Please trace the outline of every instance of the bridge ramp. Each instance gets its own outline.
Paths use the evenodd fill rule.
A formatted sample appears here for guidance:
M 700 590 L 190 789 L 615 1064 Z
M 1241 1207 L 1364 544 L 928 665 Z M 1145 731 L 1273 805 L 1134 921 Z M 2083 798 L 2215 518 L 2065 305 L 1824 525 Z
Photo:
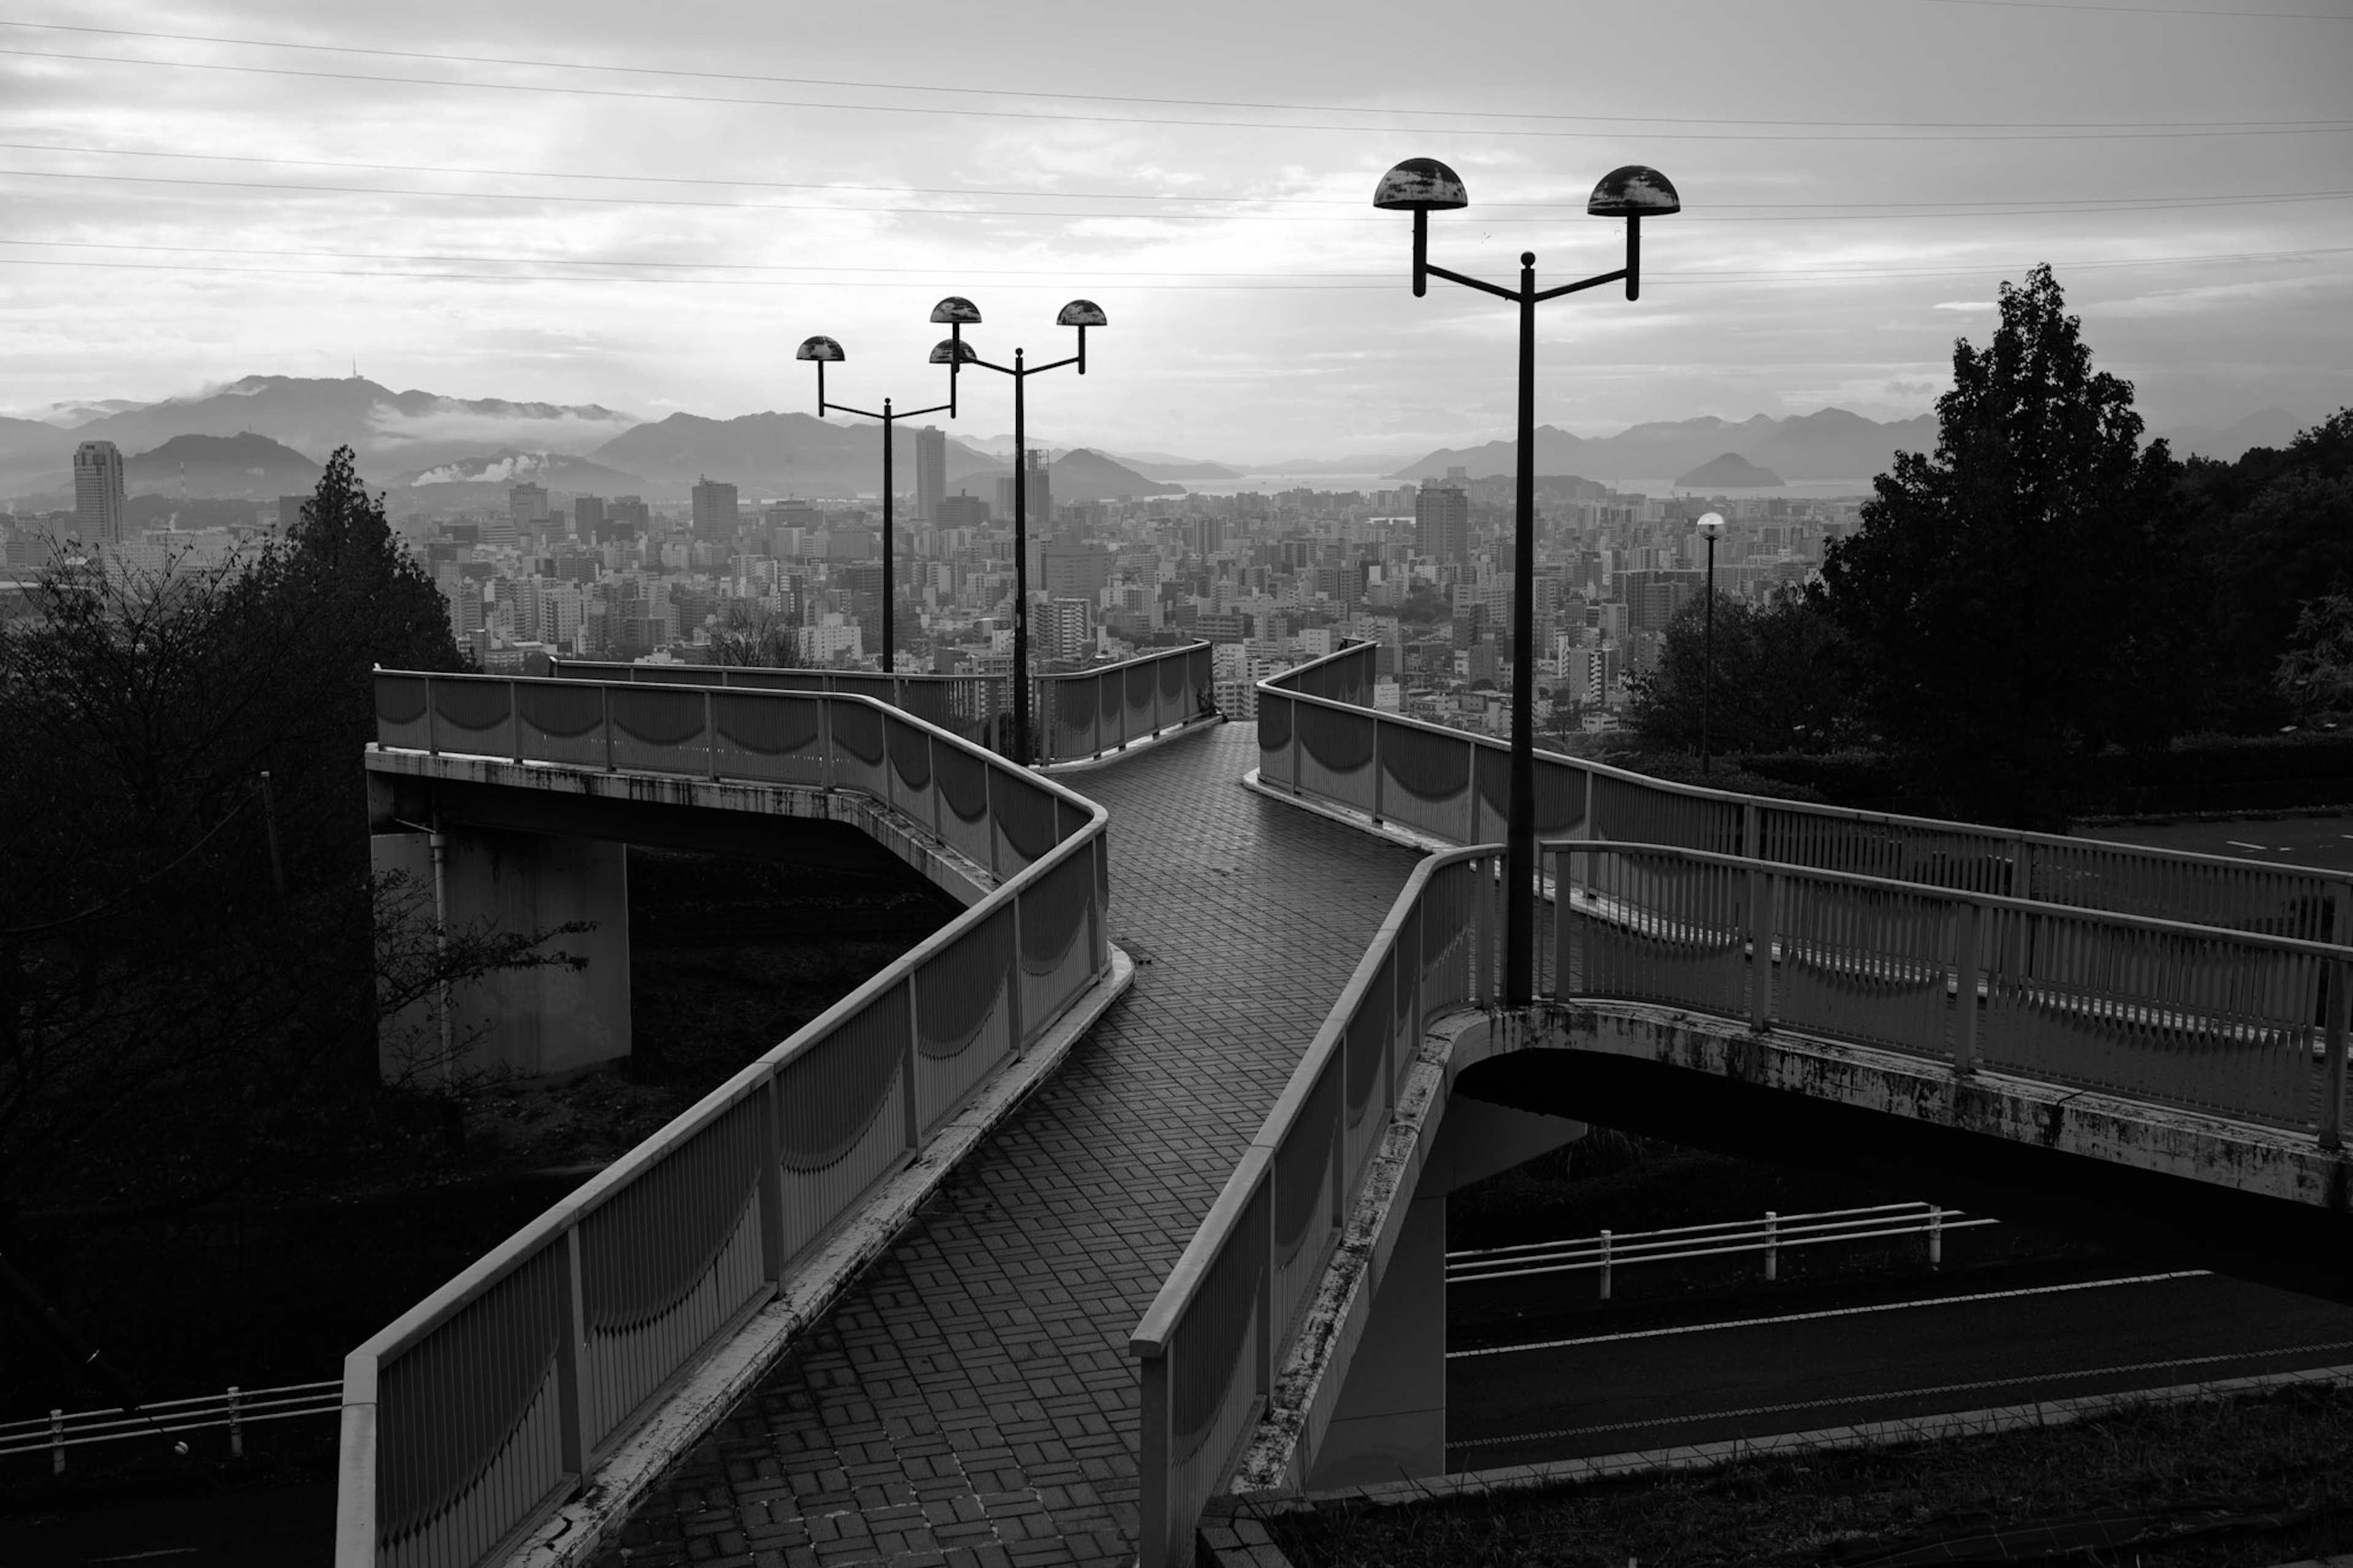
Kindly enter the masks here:
M 597 1560 L 638 1568 L 776 1552 L 787 1562 L 994 1564 L 1132 1563 L 1136 1529 L 1137 1376 L 1125 1339 L 1240 1158 L 1419 858 L 1419 853 L 1285 807 L 1238 785 L 1259 754 L 1251 728 L 1229 723 L 1072 781 L 1112 811 L 1113 937 L 1139 964 L 1135 984 L 1064 1066 L 950 1182 L 891 1250 L 709 1438 L 673 1468 Z

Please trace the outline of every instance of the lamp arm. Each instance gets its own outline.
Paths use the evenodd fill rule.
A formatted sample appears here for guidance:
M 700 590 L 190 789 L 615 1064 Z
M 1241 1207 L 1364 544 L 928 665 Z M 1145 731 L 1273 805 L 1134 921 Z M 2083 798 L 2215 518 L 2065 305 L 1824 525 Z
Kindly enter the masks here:
M 858 416 L 880 420 L 887 417 L 884 414 L 844 405 L 821 401 L 819 406 L 820 416 L 828 412 L 837 412 Z M 894 415 L 890 417 L 905 417 L 902 415 Z
M 904 419 L 945 411 L 953 411 L 953 402 L 919 409 L 900 411 L 894 416 L 898 419 Z
M 1431 263 L 1425 266 L 1428 273 L 1468 288 L 1500 298 L 1516 301 L 1521 298 L 1517 289 L 1507 289 Z
M 1079 364 L 1082 363 L 1080 356 L 1072 355 L 1060 360 L 1026 367 L 1022 374 L 1032 374 L 1067 365 Z
M 1018 372 L 1012 367 L 997 363 L 976 356 L 963 363 L 964 367 L 975 367 L 987 369 L 1009 375 L 1016 375 L 1022 373 Z
M 1538 292 L 1534 298 L 1539 302 L 1599 286 L 1623 279 L 1630 279 L 1631 275 L 1627 269 L 1622 268 Z

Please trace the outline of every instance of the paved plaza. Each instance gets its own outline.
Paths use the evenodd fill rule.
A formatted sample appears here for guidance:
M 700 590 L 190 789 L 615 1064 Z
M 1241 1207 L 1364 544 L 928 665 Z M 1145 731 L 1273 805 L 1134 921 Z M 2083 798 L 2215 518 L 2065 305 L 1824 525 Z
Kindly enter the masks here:
M 1135 1555 L 1137 1374 L 1124 1343 L 1365 951 L 1418 858 L 1414 852 L 1250 794 L 1237 782 L 1257 761 L 1255 726 L 1236 722 L 1066 781 L 1111 810 L 1112 938 L 1137 961 L 1137 981 L 1045 1086 L 944 1187 L 894 1246 L 706 1440 L 677 1463 L 598 1560 L 599 1566 L 916 1564 L 1128 1563 Z

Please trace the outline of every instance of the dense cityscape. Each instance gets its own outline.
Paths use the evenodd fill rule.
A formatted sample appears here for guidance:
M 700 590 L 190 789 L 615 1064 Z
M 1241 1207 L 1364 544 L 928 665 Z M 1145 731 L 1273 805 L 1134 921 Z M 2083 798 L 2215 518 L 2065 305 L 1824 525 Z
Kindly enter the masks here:
M 1367 491 L 1304 489 L 1056 503 L 1051 466 L 1031 452 L 1026 536 L 1034 661 L 1041 672 L 1074 670 L 1194 640 L 1212 645 L 1218 708 L 1230 718 L 1253 718 L 1258 680 L 1355 639 L 1378 645 L 1377 707 L 1456 727 L 1502 734 L 1507 726 L 1514 575 L 1508 564 L 1512 482 L 1451 468 L 1445 479 Z M 394 527 L 442 592 L 459 643 L 486 673 L 544 672 L 548 657 L 881 669 L 881 502 L 745 497 L 723 477 L 693 485 L 688 504 L 511 486 L 504 509 L 394 514 Z M 1758 603 L 1814 574 L 1825 543 L 1854 528 L 1861 501 L 1630 494 L 1576 477 L 1539 478 L 1534 634 L 1540 690 L 1537 721 L 1557 738 L 1614 727 L 1632 678 L 1655 667 L 1669 623 L 1704 591 L 1707 565 L 1696 519 L 1714 510 L 1729 524 L 1715 552 L 1717 592 Z M 894 498 L 899 673 L 1003 677 L 1012 669 L 1013 479 L 997 479 L 994 495 L 947 494 L 940 431 L 919 433 L 914 491 Z M 77 448 L 75 510 L 2 519 L 11 574 L 28 575 L 58 550 L 91 552 L 131 571 L 154 573 L 220 563 L 293 528 L 306 497 L 254 505 L 249 523 L 186 527 L 176 511 L 143 530 L 128 525 L 121 456 L 111 441 Z

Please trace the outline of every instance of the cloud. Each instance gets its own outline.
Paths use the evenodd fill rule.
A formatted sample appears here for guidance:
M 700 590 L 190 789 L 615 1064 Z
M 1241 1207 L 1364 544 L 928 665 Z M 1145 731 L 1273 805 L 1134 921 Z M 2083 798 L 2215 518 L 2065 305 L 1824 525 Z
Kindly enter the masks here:
M 515 452 L 487 461 L 474 459 L 448 464 L 421 471 L 408 482 L 413 488 L 437 484 L 471 482 L 495 483 L 522 480 L 553 467 L 551 454 Z
M 601 418 L 566 407 L 543 413 L 477 411 L 447 405 L 419 415 L 407 415 L 392 406 L 379 404 L 369 414 L 377 450 L 395 454 L 403 447 L 432 443 L 462 443 L 493 448 L 526 445 L 542 450 L 583 455 L 638 423 L 633 416 L 608 411 Z
M 1972 300 L 1968 301 L 1947 301 L 1935 303 L 1931 308 L 1937 310 L 1970 312 L 1989 311 L 1998 309 L 1997 301 Z

